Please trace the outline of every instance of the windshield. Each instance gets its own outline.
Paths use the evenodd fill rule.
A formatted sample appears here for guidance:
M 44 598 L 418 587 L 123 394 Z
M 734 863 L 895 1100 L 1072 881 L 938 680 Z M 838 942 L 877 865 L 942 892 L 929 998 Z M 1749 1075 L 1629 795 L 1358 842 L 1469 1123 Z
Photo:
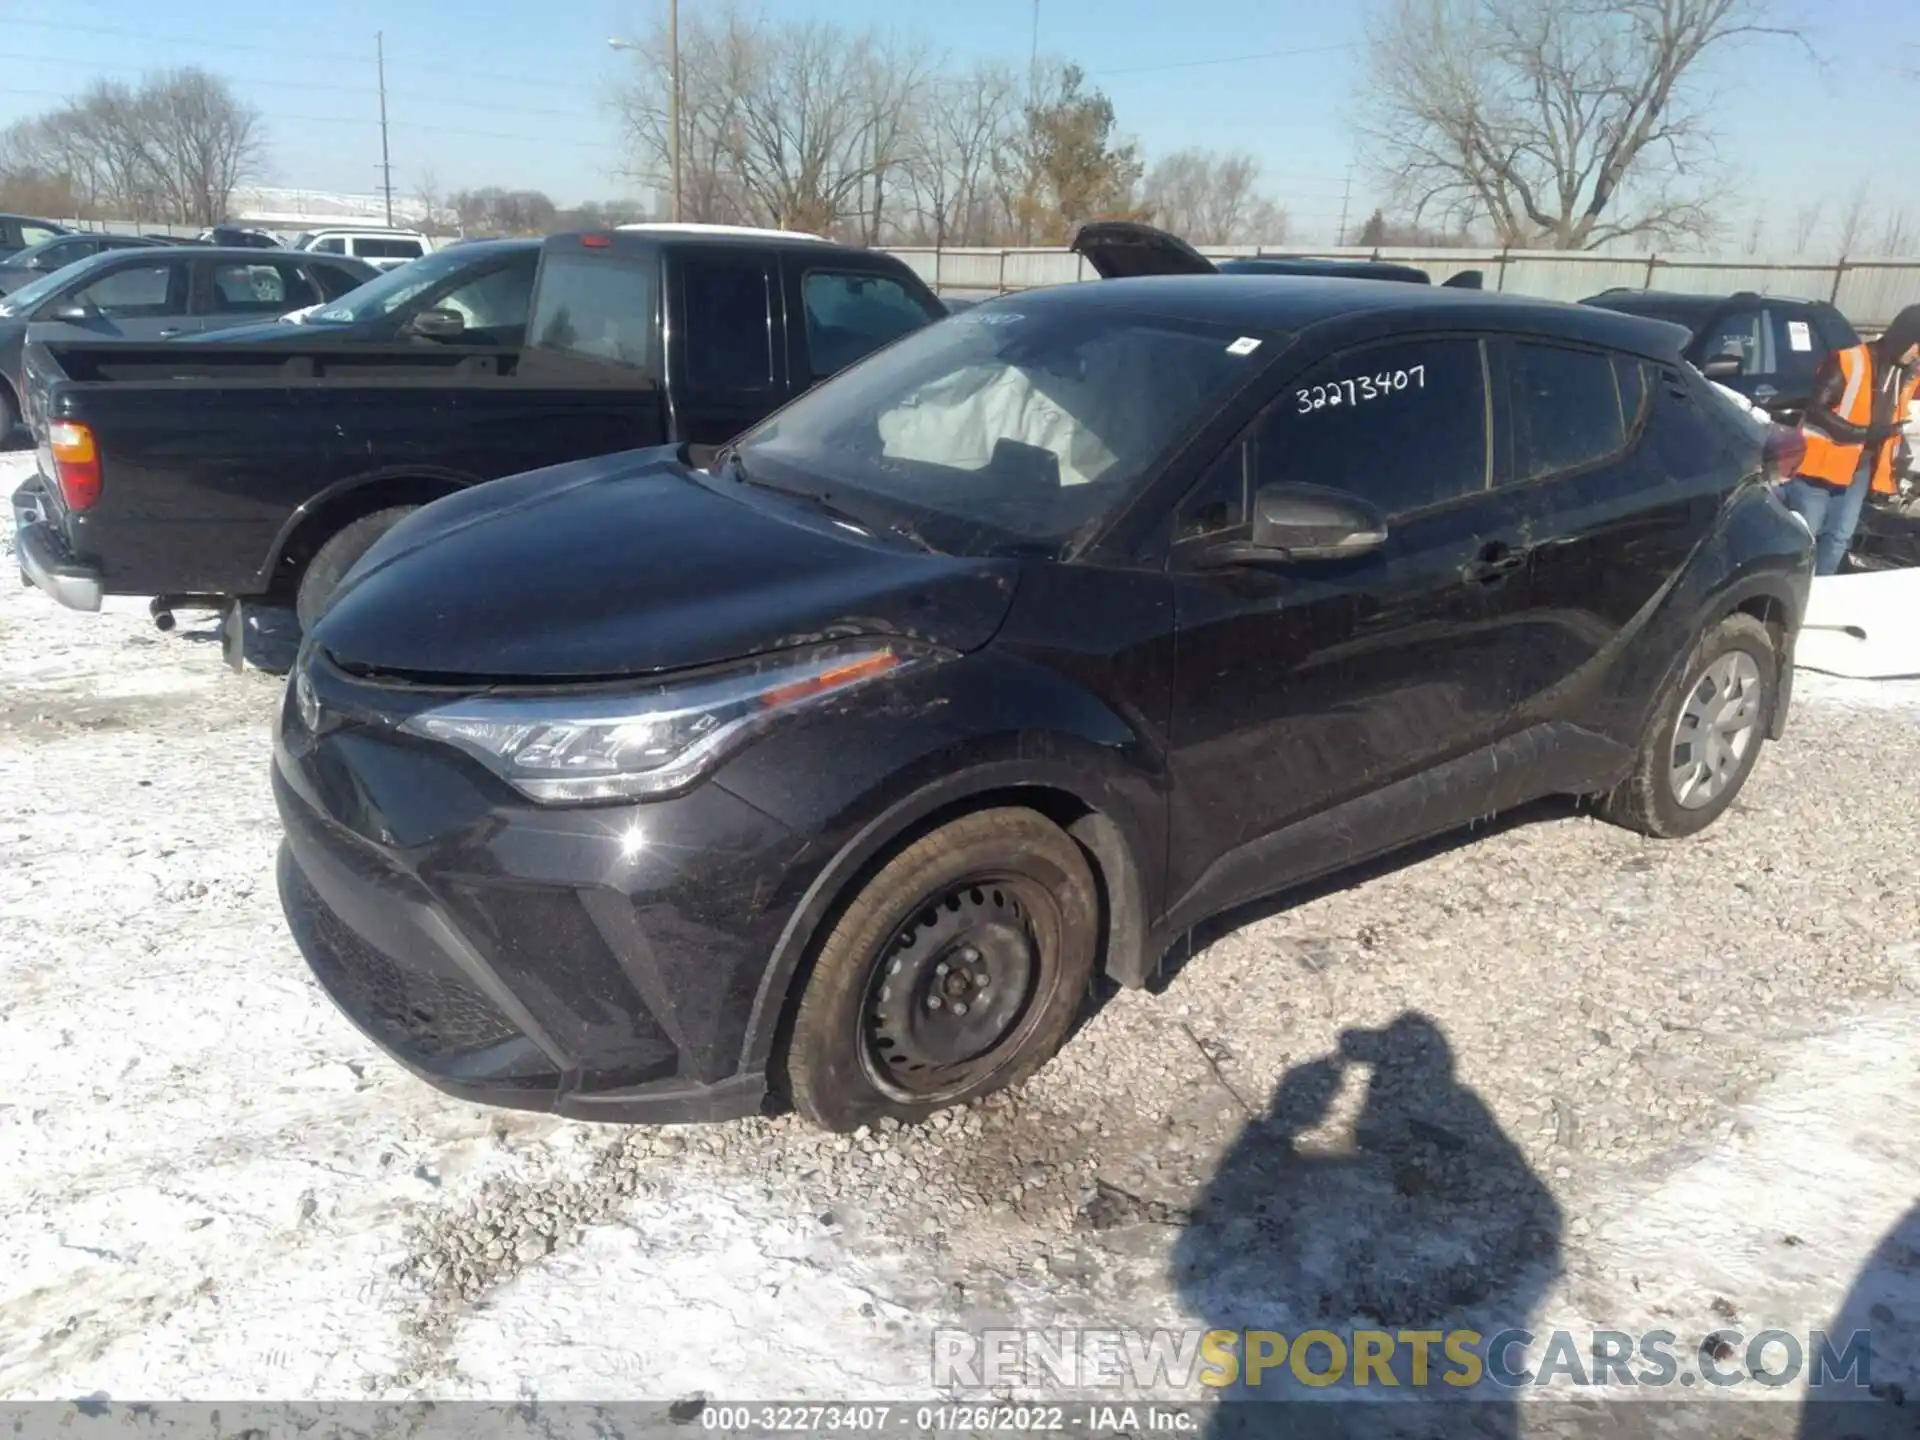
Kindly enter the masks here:
M 43 276 L 16 290 L 0 301 L 0 316 L 13 317 L 28 314 L 60 290 L 64 289 L 77 277 L 116 257 L 111 251 L 88 257 Z
M 429 255 L 387 272 L 349 292 L 346 296 L 312 313 L 309 318 L 330 323 L 366 322 L 389 315 L 430 289 L 475 263 L 475 257 L 468 252 L 444 257 Z
M 1006 301 L 968 309 L 885 348 L 807 394 L 742 438 L 737 448 L 743 470 L 764 483 L 829 493 L 848 509 L 863 495 L 914 513 L 932 543 L 955 554 L 1041 547 L 1056 552 L 1115 512 L 1171 449 L 1221 406 L 1278 347 L 1272 337 L 1099 306 Z

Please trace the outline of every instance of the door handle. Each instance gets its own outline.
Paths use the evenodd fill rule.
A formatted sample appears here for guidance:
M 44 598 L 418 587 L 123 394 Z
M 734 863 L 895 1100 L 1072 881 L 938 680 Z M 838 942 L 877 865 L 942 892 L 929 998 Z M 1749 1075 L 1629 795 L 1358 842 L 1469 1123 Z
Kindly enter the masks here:
M 1494 541 L 1484 546 L 1462 570 L 1463 577 L 1470 582 L 1492 586 L 1500 583 L 1526 563 L 1527 551 L 1514 549 L 1502 542 Z
M 167 327 L 157 331 L 158 336 L 162 338 L 168 338 L 176 336 L 182 333 L 181 327 Z
M 1775 398 L 1779 393 L 1778 389 L 1768 384 L 1762 384 L 1755 387 L 1754 392 L 1755 399 L 1763 404 Z

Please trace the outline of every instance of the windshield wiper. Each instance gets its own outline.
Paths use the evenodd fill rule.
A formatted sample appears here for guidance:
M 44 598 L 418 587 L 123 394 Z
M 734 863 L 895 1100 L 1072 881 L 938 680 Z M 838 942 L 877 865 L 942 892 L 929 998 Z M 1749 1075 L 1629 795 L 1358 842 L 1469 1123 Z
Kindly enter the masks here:
M 899 536 L 928 554 L 941 553 L 910 525 L 899 519 L 885 519 L 878 522 L 838 501 L 831 491 L 783 485 L 749 473 L 738 451 L 726 452 L 724 463 L 738 482 L 810 504 L 832 518 L 872 536 L 877 530 Z

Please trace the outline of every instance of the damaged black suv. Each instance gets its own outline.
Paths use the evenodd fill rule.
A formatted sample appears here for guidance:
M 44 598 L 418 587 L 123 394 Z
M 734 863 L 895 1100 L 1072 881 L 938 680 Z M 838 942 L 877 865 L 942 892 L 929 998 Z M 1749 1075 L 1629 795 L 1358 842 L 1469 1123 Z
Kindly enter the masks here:
M 919 1116 L 1023 1080 L 1060 1045 L 1097 972 L 1141 986 L 1174 939 L 1211 913 L 1550 793 L 1589 795 L 1608 817 L 1657 837 L 1697 832 L 1726 809 L 1787 717 L 1792 651 L 1812 572 L 1808 534 L 1772 494 L 1756 431 L 1681 358 L 1685 331 L 1622 314 L 1387 281 L 1215 275 L 1107 280 L 994 299 L 893 344 L 757 425 L 701 470 L 671 449 L 609 456 L 483 485 L 416 511 L 369 550 L 308 636 L 286 694 L 274 755 L 284 910 L 313 971 L 344 1011 L 397 1059 L 453 1095 L 595 1119 L 664 1121 L 733 1117 L 784 1100 L 828 1128 Z

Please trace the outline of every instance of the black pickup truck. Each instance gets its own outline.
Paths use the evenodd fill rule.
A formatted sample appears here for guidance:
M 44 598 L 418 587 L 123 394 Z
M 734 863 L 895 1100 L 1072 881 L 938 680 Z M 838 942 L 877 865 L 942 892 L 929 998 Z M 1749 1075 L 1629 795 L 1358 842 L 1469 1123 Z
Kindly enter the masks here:
M 320 613 L 342 575 L 377 538 L 412 509 L 472 484 L 587 457 L 670 444 L 689 446 L 696 461 L 828 374 L 946 313 L 936 295 L 898 258 L 807 237 L 690 227 L 572 233 L 543 241 L 524 347 L 406 344 L 28 341 L 24 400 L 39 469 L 15 494 L 16 552 L 24 578 L 72 609 L 97 610 L 104 595 L 151 596 L 155 622 L 170 629 L 175 607 L 217 609 L 226 617 L 232 658 L 243 603 L 294 609 L 303 627 Z

